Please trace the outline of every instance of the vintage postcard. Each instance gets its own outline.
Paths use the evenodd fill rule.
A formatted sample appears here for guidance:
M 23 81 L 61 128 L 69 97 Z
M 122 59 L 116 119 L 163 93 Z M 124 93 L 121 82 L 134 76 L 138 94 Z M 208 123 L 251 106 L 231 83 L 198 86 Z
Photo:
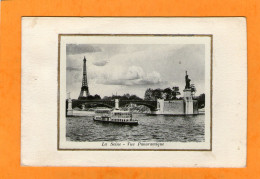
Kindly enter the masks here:
M 212 35 L 161 35 L 157 34 L 143 35 L 130 34 L 126 35 L 111 34 L 107 35 L 72 34 L 59 34 L 59 123 L 58 130 L 59 141 L 58 150 L 73 150 L 78 149 L 85 150 L 211 150 L 211 102 L 212 40 Z
M 164 18 L 60 17 L 23 17 L 22 22 L 22 54 L 21 145 L 21 165 L 32 166 L 105 166 L 128 167 L 246 167 L 247 103 L 247 61 L 246 20 L 242 18 Z

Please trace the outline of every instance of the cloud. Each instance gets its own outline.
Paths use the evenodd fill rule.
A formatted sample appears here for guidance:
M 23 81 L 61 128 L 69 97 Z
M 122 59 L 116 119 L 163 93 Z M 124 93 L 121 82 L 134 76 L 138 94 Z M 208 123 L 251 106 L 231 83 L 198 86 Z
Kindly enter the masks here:
M 101 52 L 102 51 L 100 47 L 86 44 L 67 44 L 66 47 L 66 51 L 67 55 L 74 54 L 72 55 L 76 54 L 89 53 Z
M 82 69 L 81 68 L 71 67 L 67 67 L 66 70 L 69 71 L 82 71 Z
M 100 66 L 104 66 L 110 61 L 97 61 L 92 63 L 94 64 L 92 65 Z
M 145 75 L 145 74 L 142 68 L 138 66 L 139 67 L 135 66 L 130 66 L 132 67 L 129 67 L 125 77 L 125 80 L 133 80 L 142 79 Z
M 99 78 L 97 81 L 97 83 L 107 85 L 114 85 L 133 86 L 141 86 L 162 84 L 166 84 L 167 82 L 162 80 L 161 77 L 161 76 L 158 72 L 154 71 L 149 73 L 145 73 L 141 67 L 133 66 L 131 66 L 125 71 L 114 74 L 106 75 L 101 75 L 106 78 Z

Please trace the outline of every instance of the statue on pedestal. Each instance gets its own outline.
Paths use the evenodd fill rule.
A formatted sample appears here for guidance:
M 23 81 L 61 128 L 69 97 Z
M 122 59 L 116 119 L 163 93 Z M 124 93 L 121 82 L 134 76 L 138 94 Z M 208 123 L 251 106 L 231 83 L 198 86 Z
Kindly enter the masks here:
M 191 81 L 188 77 L 187 72 L 186 70 L 185 83 L 186 81 L 185 89 L 190 89 L 191 87 L 190 83 Z

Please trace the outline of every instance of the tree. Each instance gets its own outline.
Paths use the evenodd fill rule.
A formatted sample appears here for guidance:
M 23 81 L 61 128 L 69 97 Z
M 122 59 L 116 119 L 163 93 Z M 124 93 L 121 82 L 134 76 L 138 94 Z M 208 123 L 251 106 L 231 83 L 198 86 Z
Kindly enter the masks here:
M 155 99 L 162 99 L 162 93 L 161 89 L 158 88 L 158 89 L 153 90 L 153 95 Z
M 205 94 L 203 93 L 202 95 L 201 93 L 197 99 L 198 101 L 198 108 L 200 109 L 205 107 Z
M 124 94 L 123 97 L 127 99 L 131 98 L 130 97 L 130 94 L 126 93 L 128 94 Z
M 163 99 L 170 100 L 171 100 L 173 96 L 172 94 L 173 90 L 172 92 L 171 88 L 165 88 L 163 91 L 165 98 Z
M 177 96 L 180 95 L 179 88 L 178 86 L 174 86 L 172 89 L 172 99 L 177 99 Z
M 94 99 L 99 100 L 102 98 L 97 94 L 94 96 Z
M 105 96 L 104 95 L 103 100 L 111 100 L 111 98 L 107 96 Z
M 150 88 L 149 88 L 145 91 L 144 100 L 150 100 L 148 101 L 154 100 L 153 94 L 153 90 Z
M 196 92 L 196 88 L 194 84 L 191 84 L 191 92 L 192 96 L 194 96 Z
M 129 98 L 129 100 L 142 100 L 142 99 L 135 95 L 131 95 Z

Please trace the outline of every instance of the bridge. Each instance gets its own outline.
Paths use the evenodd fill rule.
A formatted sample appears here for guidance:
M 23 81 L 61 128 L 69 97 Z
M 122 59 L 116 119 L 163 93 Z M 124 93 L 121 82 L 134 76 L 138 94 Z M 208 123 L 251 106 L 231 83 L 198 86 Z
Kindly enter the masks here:
M 115 106 L 115 100 L 79 100 L 73 99 L 72 102 L 72 108 L 76 108 L 77 107 L 81 108 L 83 104 L 84 106 L 88 105 L 103 106 L 110 108 L 114 108 Z M 119 107 L 123 107 L 130 104 L 143 105 L 149 108 L 150 108 L 151 111 L 155 111 L 153 110 L 157 109 L 157 101 L 153 101 L 139 100 L 119 100 Z

